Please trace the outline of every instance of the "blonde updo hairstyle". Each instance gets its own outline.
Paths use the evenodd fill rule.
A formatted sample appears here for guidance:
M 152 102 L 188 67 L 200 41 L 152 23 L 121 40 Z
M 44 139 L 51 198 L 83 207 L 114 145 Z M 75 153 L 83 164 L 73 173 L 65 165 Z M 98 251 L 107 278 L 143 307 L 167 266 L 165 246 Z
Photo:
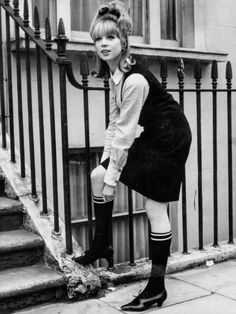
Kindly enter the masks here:
M 120 70 L 124 72 L 129 72 L 133 64 L 135 64 L 135 60 L 133 60 L 130 54 L 130 50 L 129 46 L 128 37 L 132 30 L 132 22 L 130 17 L 125 7 L 124 3 L 118 1 L 114 1 L 106 5 L 102 6 L 95 15 L 90 28 L 90 32 L 91 38 L 95 41 L 97 37 L 101 37 L 102 34 L 108 35 L 112 34 L 117 36 L 121 41 L 122 48 L 120 61 L 119 66 Z M 95 75 L 98 77 L 104 77 L 109 74 L 109 68 L 106 62 L 98 57 L 98 73 Z

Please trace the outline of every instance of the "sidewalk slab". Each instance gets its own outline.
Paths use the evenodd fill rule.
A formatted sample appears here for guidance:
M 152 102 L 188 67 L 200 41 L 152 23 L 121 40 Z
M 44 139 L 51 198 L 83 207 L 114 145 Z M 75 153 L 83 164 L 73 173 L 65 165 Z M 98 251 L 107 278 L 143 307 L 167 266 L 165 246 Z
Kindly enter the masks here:
M 186 282 L 199 287 L 203 287 L 208 290 L 236 300 L 236 260 L 231 260 L 226 263 L 222 263 L 216 264 L 209 268 L 200 268 L 186 271 L 181 273 L 175 274 L 172 277 Z M 236 308 L 235 311 L 236 314 Z
M 168 297 L 164 303 L 162 308 L 157 308 L 156 304 L 143 313 L 162 314 L 200 314 L 236 314 L 236 259 L 222 263 L 216 264 L 208 268 L 204 266 L 197 268 L 166 276 L 166 285 Z M 145 287 L 147 280 L 116 286 L 111 286 L 107 289 L 100 292 L 96 299 L 90 299 L 82 301 L 70 302 L 62 302 L 54 304 L 39 305 L 21 311 L 13 312 L 19 314 L 57 314 L 108 314 L 125 313 L 120 310 L 121 305 L 129 302 Z
M 149 313 L 152 314 L 200 314 L 198 313 L 207 314 L 236 314 L 236 303 L 235 301 L 219 295 L 214 294 L 209 296 L 196 299 L 186 302 L 177 304 L 173 306 L 170 306 L 159 309 L 150 310 Z
M 93 299 L 88 299 L 90 300 L 79 301 L 71 303 L 63 302 L 52 304 L 43 305 L 35 306 L 31 309 L 23 310 L 15 312 L 13 313 L 22 314 L 76 314 L 117 314 L 121 312 L 101 301 Z
M 168 295 L 167 300 L 163 303 L 163 307 L 169 306 L 174 304 L 188 301 L 193 299 L 207 296 L 211 294 L 211 292 L 203 288 L 200 288 L 183 281 L 167 276 L 166 283 L 166 287 Z M 109 293 L 104 297 L 100 299 L 102 301 L 119 310 L 122 305 L 127 303 L 131 301 L 139 292 L 141 290 L 145 287 L 147 281 L 133 284 L 128 284 L 119 289 L 119 287 L 116 291 Z M 155 305 L 147 311 L 142 312 L 144 313 L 148 312 L 156 307 Z

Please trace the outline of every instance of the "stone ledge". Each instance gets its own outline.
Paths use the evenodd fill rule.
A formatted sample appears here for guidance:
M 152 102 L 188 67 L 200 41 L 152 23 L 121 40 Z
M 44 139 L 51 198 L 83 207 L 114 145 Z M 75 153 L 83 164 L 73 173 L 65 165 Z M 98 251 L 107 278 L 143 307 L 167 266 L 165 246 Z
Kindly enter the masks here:
M 214 247 L 211 245 L 205 245 L 204 250 L 200 251 L 196 249 L 190 250 L 188 254 L 177 253 L 173 253 L 168 262 L 167 270 L 167 274 L 170 274 L 206 264 L 206 261 L 212 261 L 215 263 L 222 262 L 227 260 L 236 258 L 236 244 L 229 244 L 226 242 L 220 242 L 219 247 Z M 151 266 L 150 260 L 146 259 L 136 261 L 136 266 L 131 266 L 127 263 L 119 264 L 115 266 L 113 270 L 108 271 L 108 270 L 104 268 L 100 268 L 97 270 L 102 283 L 104 287 L 111 284 L 115 285 L 147 279 L 149 277 Z

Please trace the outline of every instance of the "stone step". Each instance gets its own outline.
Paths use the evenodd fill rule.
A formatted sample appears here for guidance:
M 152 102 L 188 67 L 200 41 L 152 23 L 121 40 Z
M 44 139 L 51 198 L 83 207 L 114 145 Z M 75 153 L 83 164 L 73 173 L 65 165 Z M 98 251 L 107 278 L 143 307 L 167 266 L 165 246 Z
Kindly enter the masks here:
M 23 206 L 21 202 L 2 196 L 0 196 L 0 231 L 5 231 L 19 229 L 23 222 L 23 215 L 24 211 L 23 210 Z
M 65 278 L 61 273 L 57 272 L 42 264 L 35 264 L 37 265 L 9 269 L 0 271 L 0 313 L 5 313 L 14 310 L 37 304 L 42 302 L 55 301 L 65 296 L 66 294 L 66 282 Z
M 39 236 L 28 231 L 23 229 L 21 230 L 16 230 L 0 232 L 0 270 L 12 267 L 17 267 L 35 264 L 42 258 L 44 242 Z

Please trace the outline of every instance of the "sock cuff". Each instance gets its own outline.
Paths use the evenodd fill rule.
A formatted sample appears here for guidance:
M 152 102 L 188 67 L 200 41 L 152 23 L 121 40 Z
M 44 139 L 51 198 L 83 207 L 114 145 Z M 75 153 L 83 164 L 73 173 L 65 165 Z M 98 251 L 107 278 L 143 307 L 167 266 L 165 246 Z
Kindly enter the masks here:
M 159 233 L 151 232 L 151 240 L 156 241 L 164 241 L 168 240 L 172 238 L 172 230 L 168 231 L 170 232 Z
M 113 200 L 111 201 L 104 201 L 103 197 L 101 196 L 96 196 L 94 194 L 92 198 L 94 203 L 99 204 L 106 204 L 112 202 L 113 202 Z
M 93 195 L 93 202 L 99 204 L 104 204 L 105 202 L 102 196 L 97 196 Z

